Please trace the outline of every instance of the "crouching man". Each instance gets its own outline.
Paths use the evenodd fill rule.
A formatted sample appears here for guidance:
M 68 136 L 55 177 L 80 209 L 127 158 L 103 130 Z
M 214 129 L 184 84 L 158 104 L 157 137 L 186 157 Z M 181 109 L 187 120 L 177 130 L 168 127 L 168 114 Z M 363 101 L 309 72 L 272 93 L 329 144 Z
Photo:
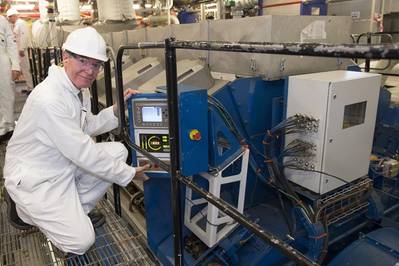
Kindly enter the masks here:
M 31 225 L 39 228 L 53 244 L 64 252 L 82 254 L 88 250 L 95 240 L 94 228 L 103 224 L 105 219 L 102 213 L 94 209 L 97 203 L 103 196 L 112 183 L 125 187 L 132 179 L 143 180 L 147 178 L 143 172 L 148 166 L 134 168 L 125 163 L 128 153 L 126 148 L 119 142 L 95 143 L 91 137 L 110 131 L 118 126 L 117 105 L 102 110 L 97 116 L 90 113 L 90 97 L 88 88 L 96 78 L 104 62 L 107 61 L 105 41 L 94 28 L 88 27 L 71 32 L 63 46 L 63 67 L 53 65 L 49 69 L 48 77 L 35 88 L 28 98 L 19 119 L 13 135 L 7 146 L 4 173 L 9 219 L 14 226 L 20 229 L 28 229 Z M 138 91 L 128 89 L 125 93 L 125 99 Z

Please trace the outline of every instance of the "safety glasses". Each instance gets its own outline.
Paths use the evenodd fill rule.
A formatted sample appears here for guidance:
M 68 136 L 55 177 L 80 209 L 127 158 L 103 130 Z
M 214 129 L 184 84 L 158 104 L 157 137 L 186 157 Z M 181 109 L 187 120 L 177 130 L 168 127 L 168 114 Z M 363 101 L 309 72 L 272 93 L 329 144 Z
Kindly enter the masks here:
M 103 62 L 93 59 L 78 55 L 69 51 L 68 50 L 68 54 L 79 62 L 80 65 L 87 68 L 88 67 L 95 71 L 100 71 L 103 67 Z

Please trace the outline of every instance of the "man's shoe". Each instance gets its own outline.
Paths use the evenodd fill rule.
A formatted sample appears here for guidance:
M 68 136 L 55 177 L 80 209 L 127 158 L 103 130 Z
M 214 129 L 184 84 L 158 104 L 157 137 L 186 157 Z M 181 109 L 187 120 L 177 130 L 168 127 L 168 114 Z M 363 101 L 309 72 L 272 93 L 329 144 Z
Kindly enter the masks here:
M 97 228 L 101 226 L 105 223 L 105 217 L 101 211 L 94 209 L 88 214 L 88 215 L 91 221 L 94 228 Z
M 13 130 L 6 133 L 5 134 L 0 136 L 0 142 L 4 142 L 9 140 L 12 136 L 14 131 Z
M 29 94 L 33 91 L 29 89 L 25 89 L 20 92 L 26 95 L 31 95 Z
M 22 230 L 28 230 L 32 228 L 33 228 L 33 226 L 22 221 L 19 217 L 17 213 L 15 203 L 11 198 L 8 193 L 6 189 L 4 187 L 4 197 L 7 204 L 7 209 L 8 219 L 11 225 L 16 228 Z

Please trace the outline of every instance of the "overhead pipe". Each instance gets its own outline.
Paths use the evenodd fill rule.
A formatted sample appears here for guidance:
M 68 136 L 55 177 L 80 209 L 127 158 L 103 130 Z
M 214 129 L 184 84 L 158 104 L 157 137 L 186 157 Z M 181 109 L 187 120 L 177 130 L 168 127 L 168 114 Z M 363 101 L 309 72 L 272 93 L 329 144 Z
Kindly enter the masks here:
M 368 33 L 364 33 L 360 34 L 357 36 L 352 35 L 354 42 L 358 44 L 361 38 L 363 37 L 367 37 L 367 44 L 371 44 L 371 37 L 373 36 L 377 36 L 381 37 L 384 36 L 390 39 L 390 43 L 393 43 L 393 40 L 392 33 L 384 32 L 366 32 Z M 382 71 L 388 69 L 391 65 L 391 61 L 389 58 L 388 63 L 384 68 L 371 68 L 370 65 L 370 59 L 366 59 L 365 62 L 365 67 L 360 69 L 365 69 L 365 72 L 370 72 L 370 70 Z M 395 32 L 398 33 L 399 33 L 399 32 Z M 355 38 L 356 36 L 356 40 Z
M 256 53 L 294 55 L 303 56 L 331 57 L 350 58 L 377 59 L 399 59 L 399 43 L 374 45 L 350 44 L 333 44 L 311 43 L 282 43 L 260 42 L 233 42 L 211 41 L 174 41 L 172 45 L 177 49 L 210 50 L 214 51 L 237 52 Z

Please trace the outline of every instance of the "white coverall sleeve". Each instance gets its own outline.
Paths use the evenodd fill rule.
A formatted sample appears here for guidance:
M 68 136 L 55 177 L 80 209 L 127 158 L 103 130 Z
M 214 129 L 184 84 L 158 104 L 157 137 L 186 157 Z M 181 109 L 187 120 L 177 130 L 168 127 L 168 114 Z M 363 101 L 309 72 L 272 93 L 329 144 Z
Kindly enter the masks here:
M 15 29 L 18 40 L 17 41 L 18 45 L 18 49 L 21 51 L 27 49 L 29 45 L 29 30 L 25 22 L 19 22 Z
M 87 112 L 86 121 L 85 133 L 91 136 L 96 136 L 110 131 L 114 129 L 118 126 L 118 120 L 115 116 L 113 112 L 113 107 L 111 106 L 103 110 L 96 115 L 94 115 L 90 112 Z
M 14 70 L 20 71 L 20 69 L 18 53 L 16 41 L 14 35 L 14 34 L 11 29 L 11 28 L 7 22 L 8 26 L 6 26 L 5 35 L 7 54 L 8 54 L 11 61 L 11 69 Z
M 39 138 L 49 139 L 58 150 L 61 153 L 79 167 L 106 181 L 120 185 L 125 186 L 131 181 L 135 174 L 135 169 L 124 162 L 116 160 L 105 151 L 96 145 L 90 136 L 83 133 L 81 128 L 68 116 L 68 112 L 65 111 L 65 107 L 58 104 L 50 104 L 42 107 L 40 118 L 38 120 L 38 133 Z

